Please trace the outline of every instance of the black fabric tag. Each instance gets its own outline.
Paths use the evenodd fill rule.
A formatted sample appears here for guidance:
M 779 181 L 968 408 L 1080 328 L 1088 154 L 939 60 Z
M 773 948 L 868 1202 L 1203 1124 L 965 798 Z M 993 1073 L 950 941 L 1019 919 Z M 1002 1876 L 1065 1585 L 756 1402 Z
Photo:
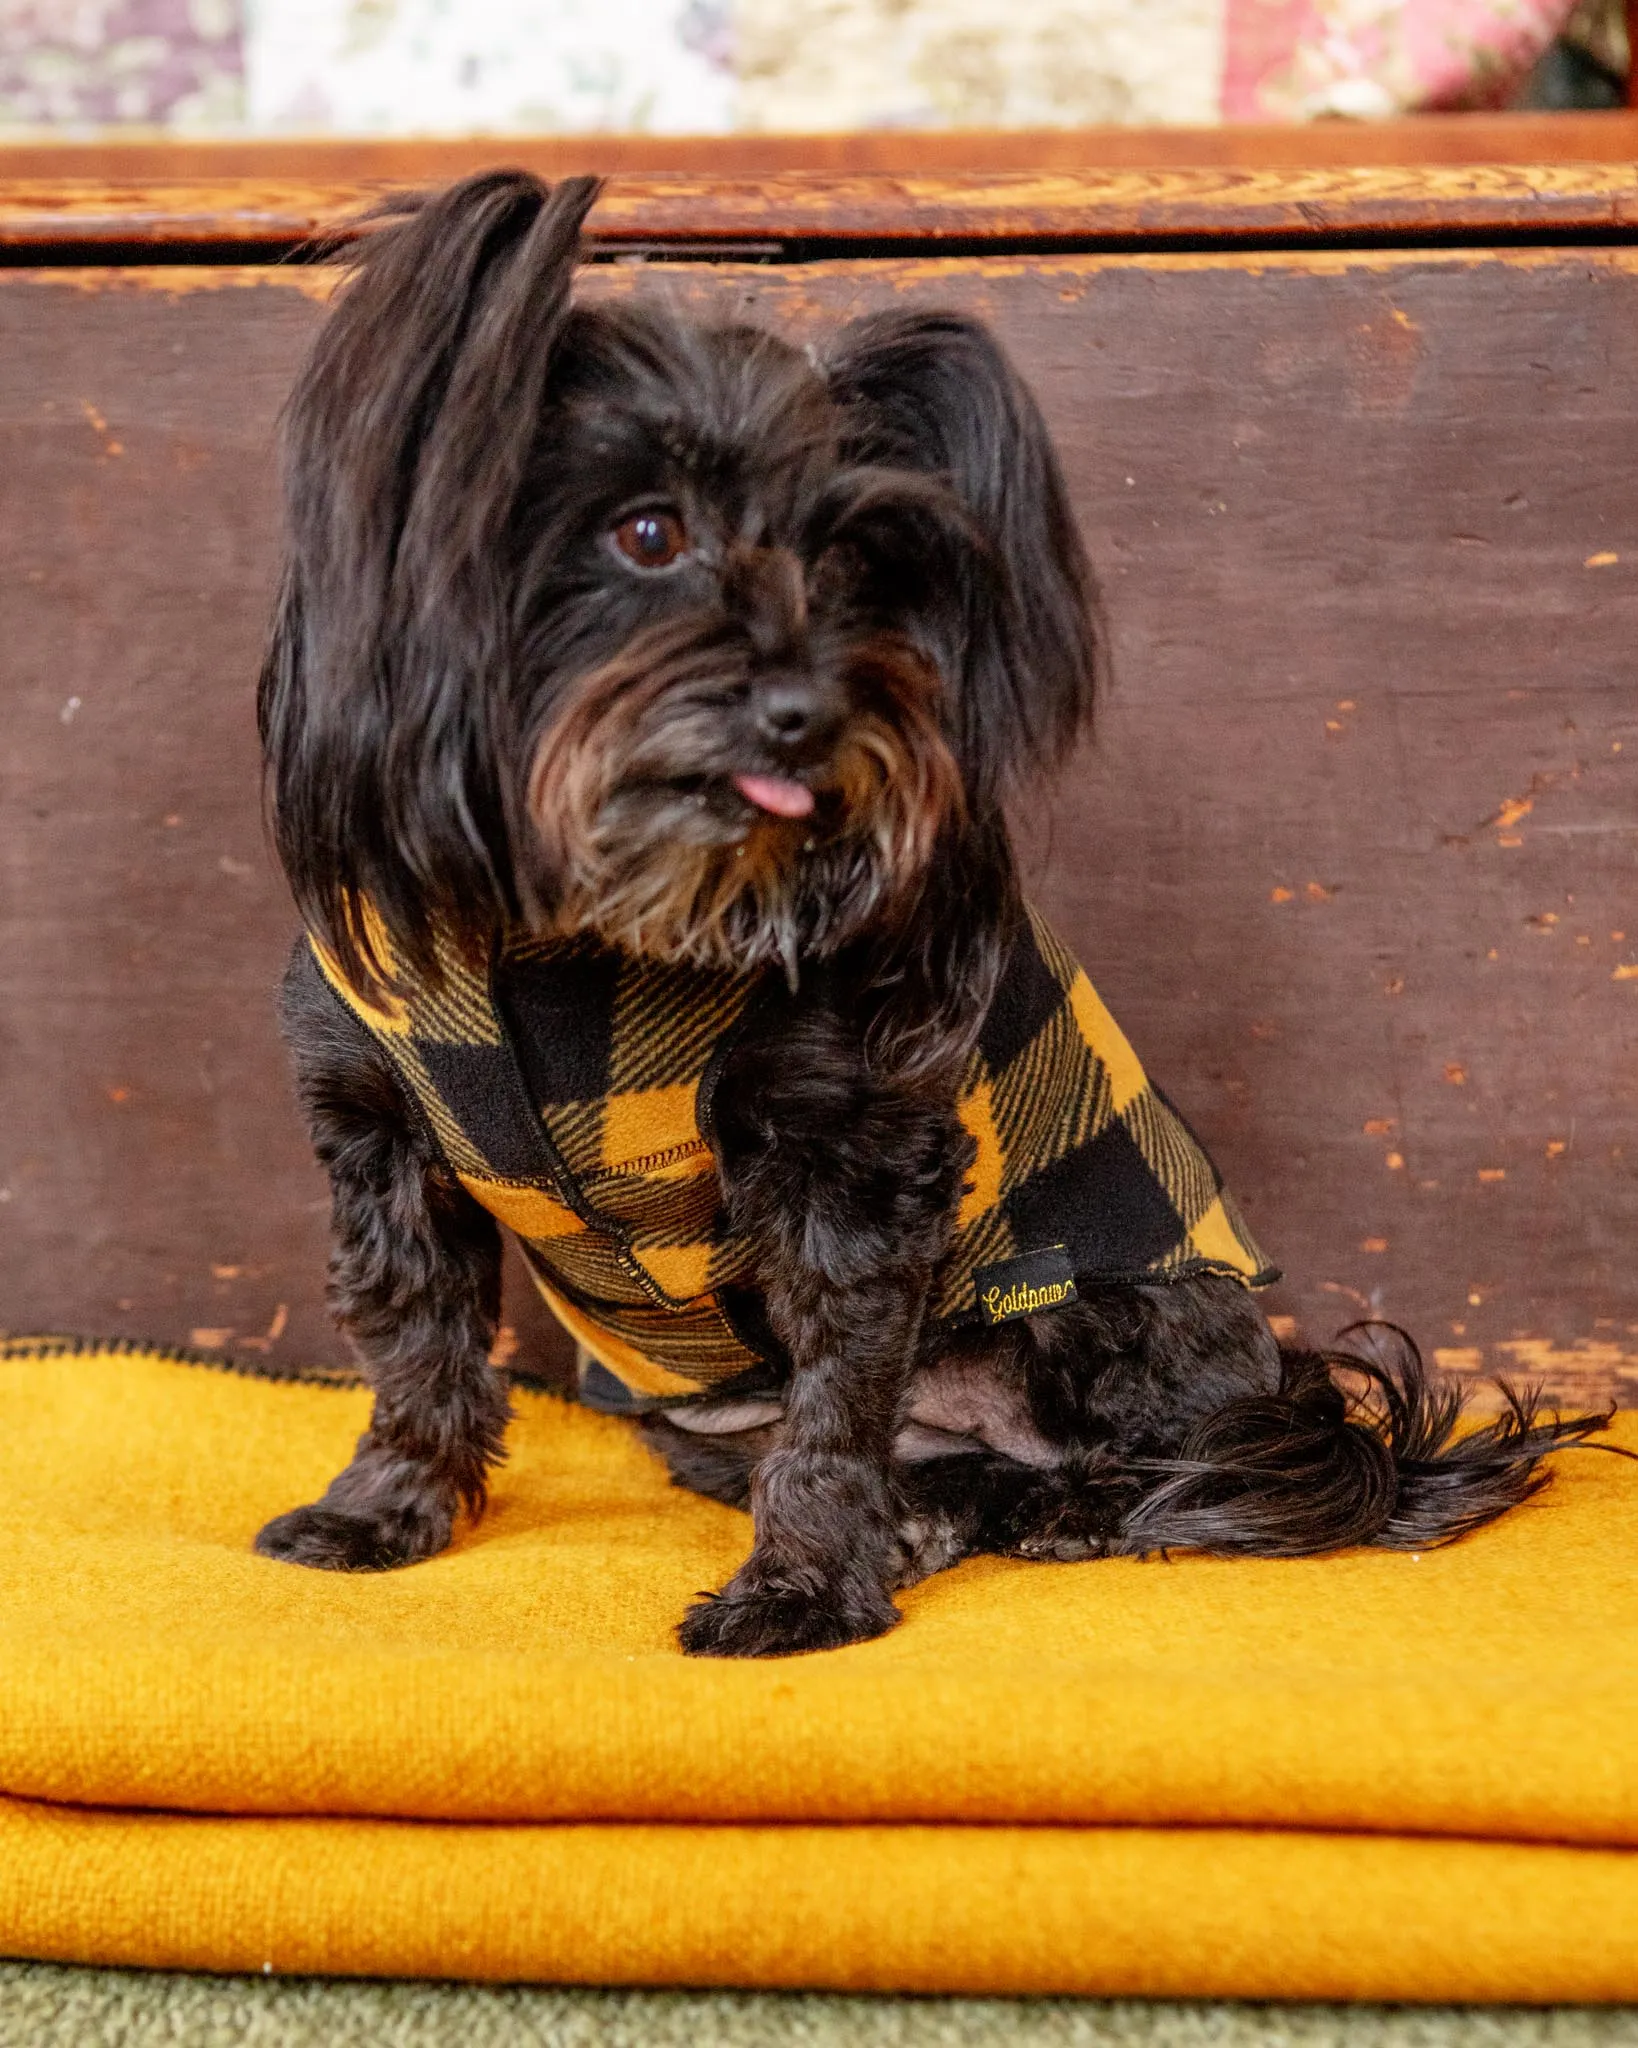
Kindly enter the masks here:
M 977 1270 L 974 1277 L 978 1305 L 987 1323 L 992 1325 L 1063 1306 L 1077 1299 L 1072 1263 L 1065 1245 L 1058 1244 Z

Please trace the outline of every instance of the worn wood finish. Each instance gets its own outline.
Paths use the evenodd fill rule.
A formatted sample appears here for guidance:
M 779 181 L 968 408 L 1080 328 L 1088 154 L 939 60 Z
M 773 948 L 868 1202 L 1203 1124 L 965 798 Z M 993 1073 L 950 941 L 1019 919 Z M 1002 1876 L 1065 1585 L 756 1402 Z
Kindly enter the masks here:
M 1035 818 L 1035 886 L 1161 1079 L 1215 1150 L 1288 1280 L 1281 1308 L 1319 1334 L 1367 1307 L 1403 1319 L 1456 1367 L 1545 1370 L 1559 1387 L 1638 1401 L 1638 1108 L 1634 626 L 1633 391 L 1638 388 L 1638 254 L 1601 250 L 1037 259 L 599 269 L 587 290 L 660 292 L 695 310 L 765 319 L 798 336 L 880 303 L 957 305 L 994 322 L 1050 413 L 1108 598 L 1116 676 L 1099 747 L 1068 765 L 1049 828 Z M 11 272 L 0 285 L 0 576 L 7 596 L 3 779 L 5 1012 L 0 1137 L 0 1320 L 219 1341 L 273 1360 L 334 1356 L 319 1302 L 324 1196 L 296 1128 L 269 1011 L 290 917 L 259 838 L 250 693 L 274 556 L 271 426 L 326 284 L 320 272 Z
M 1326 165 L 1622 161 L 1638 158 L 1638 114 L 1601 112 L 1426 115 L 1388 120 L 966 132 L 935 131 L 699 136 L 587 135 L 377 139 L 343 138 L 13 140 L 0 144 L 0 177 L 51 182 L 65 178 L 132 183 L 241 179 L 362 183 L 444 180 L 496 163 L 520 163 L 551 177 L 575 171 L 743 176 L 794 170 L 912 173 L 1182 166 L 1312 167 Z
M 604 248 L 797 244 L 806 254 L 864 244 L 1043 246 L 1124 238 L 1266 242 L 1271 238 L 1627 234 L 1638 224 L 1638 163 L 1323 167 L 1305 169 L 1040 170 L 926 175 L 801 172 L 741 178 L 614 175 L 590 218 L 589 239 Z M 226 183 L 133 185 L 64 179 L 0 184 L 0 250 L 199 249 L 226 243 L 290 249 L 314 236 L 355 232 L 357 217 L 388 185 L 245 179 Z

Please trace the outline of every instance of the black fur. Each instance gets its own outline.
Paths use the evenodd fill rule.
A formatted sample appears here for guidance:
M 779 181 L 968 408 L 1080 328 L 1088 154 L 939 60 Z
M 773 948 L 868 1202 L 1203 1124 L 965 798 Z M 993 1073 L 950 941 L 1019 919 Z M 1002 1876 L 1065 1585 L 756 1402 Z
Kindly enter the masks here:
M 488 1363 L 500 1309 L 500 1239 L 497 1224 L 460 1187 L 408 1106 L 395 1078 L 323 984 L 305 944 L 292 956 L 281 1013 L 295 1061 L 299 1097 L 332 1188 L 331 1300 L 369 1373 L 376 1396 L 371 1422 L 350 1463 L 318 1502 L 277 1517 L 256 1538 L 263 1554 L 340 1569 L 385 1569 L 433 1555 L 447 1544 L 458 1507 L 482 1511 L 488 1467 L 502 1458 L 510 1406 L 505 1384 Z
M 774 1654 L 855 1642 L 894 1625 L 893 1589 L 976 1549 L 1057 1558 L 1190 1546 L 1269 1555 L 1449 1539 L 1538 1486 L 1543 1453 L 1597 1425 L 1511 1419 L 1454 1440 L 1455 1403 L 1429 1389 L 1413 1349 L 1365 1369 L 1351 1405 L 1334 1358 L 1280 1350 L 1247 1292 L 1226 1278 L 1108 1289 L 1031 1322 L 933 1340 L 923 1310 L 972 1155 L 955 1092 L 1022 915 L 1002 799 L 1051 763 L 1090 717 L 1098 655 L 1095 594 L 1036 405 L 987 332 L 958 317 L 895 312 L 853 323 L 817 362 L 759 329 L 690 326 L 640 304 L 571 302 L 577 234 L 596 187 L 499 172 L 465 181 L 372 235 L 291 400 L 287 442 L 289 553 L 260 697 L 272 830 L 305 920 L 361 987 L 386 973 L 362 907 L 368 901 L 404 957 L 436 976 L 435 931 L 480 957 L 508 923 L 595 932 L 611 945 L 743 969 L 780 964 L 786 986 L 731 1048 L 716 1094 L 715 1144 L 728 1214 L 755 1247 L 768 1324 L 791 1365 L 778 1403 L 749 1428 L 702 1436 L 698 1410 L 647 1425 L 681 1482 L 752 1508 L 756 1544 L 744 1568 L 682 1621 L 684 1647 L 712 1655 Z M 333 1301 L 377 1389 L 372 1427 L 321 1502 L 279 1517 L 257 1540 L 266 1553 L 321 1567 L 379 1568 L 432 1554 L 501 1454 L 507 1394 L 486 1358 L 497 1318 L 498 1231 L 457 1185 L 380 1054 L 298 950 L 284 1009 L 305 1109 L 334 1190 Z M 796 819 L 754 796 L 771 781 L 812 805 Z

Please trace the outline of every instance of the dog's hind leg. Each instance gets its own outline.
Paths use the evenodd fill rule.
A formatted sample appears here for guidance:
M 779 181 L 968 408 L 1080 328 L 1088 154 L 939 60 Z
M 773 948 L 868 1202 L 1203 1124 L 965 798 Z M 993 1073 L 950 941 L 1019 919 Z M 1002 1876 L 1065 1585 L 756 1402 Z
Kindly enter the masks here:
M 1280 1347 L 1248 1294 L 1235 1281 L 1204 1276 L 1172 1283 L 1092 1290 L 1073 1308 L 970 1338 L 917 1382 L 914 1412 L 934 1425 L 972 1424 L 974 1384 L 991 1387 L 990 1416 L 977 1419 L 991 1449 L 1022 1451 L 1025 1470 L 996 1459 L 945 1460 L 909 1483 L 935 1489 L 967 1548 L 1038 1558 L 1151 1553 L 1174 1548 L 1260 1556 L 1305 1556 L 1357 1545 L 1418 1548 L 1450 1540 L 1493 1519 L 1546 1483 L 1545 1456 L 1597 1434 L 1604 1416 L 1538 1417 L 1533 1399 L 1522 1397 L 1496 1422 L 1459 1434 L 1460 1392 L 1431 1384 L 1411 1339 L 1383 1325 L 1361 1327 L 1358 1350 L 1319 1353 Z M 1019 1426 L 1017 1390 L 1022 1389 L 1033 1434 Z
M 277 1516 L 256 1537 L 256 1550 L 272 1558 L 330 1570 L 382 1570 L 427 1558 L 447 1545 L 457 1508 L 481 1509 L 487 1467 L 500 1458 L 510 1410 L 506 1382 L 488 1359 L 499 1315 L 500 1249 L 497 1226 L 450 1175 L 414 1116 L 385 1058 L 325 987 L 303 942 L 285 984 L 284 1020 L 316 1149 L 331 1178 L 334 1217 L 329 1292 L 338 1319 L 353 1343 L 375 1395 L 371 1421 L 350 1462 L 317 1502 Z
M 1146 1462 L 1175 1455 L 1198 1422 L 1237 1400 L 1271 1393 L 1279 1386 L 1279 1348 L 1251 1297 L 1237 1281 L 1203 1276 L 1167 1284 L 1089 1288 L 1070 1306 L 993 1327 L 955 1332 L 926 1360 L 912 1382 L 897 1443 L 898 1481 L 912 1527 L 925 1533 L 916 1555 L 997 1553 L 1042 1560 L 1080 1559 L 1122 1549 L 1128 1521 L 1151 1483 L 1141 1475 Z
M 1007 1458 L 984 1453 L 981 1446 L 927 1456 L 926 1433 L 912 1430 L 914 1461 L 896 1461 L 889 1475 L 901 1561 L 895 1584 L 911 1586 L 977 1551 L 1011 1548 L 1011 1531 L 1035 1526 L 1030 1507 L 1040 1492 L 1041 1473 Z M 640 1426 L 646 1443 L 666 1462 L 673 1484 L 737 1508 L 751 1508 L 756 1471 L 782 1435 L 777 1424 L 719 1433 L 686 1428 L 662 1413 L 644 1417 Z
M 663 1412 L 644 1416 L 639 1425 L 646 1444 L 664 1460 L 673 1484 L 736 1508 L 750 1508 L 752 1483 L 758 1465 L 775 1443 L 776 1427 L 758 1426 L 738 1430 L 701 1432 L 681 1425 Z

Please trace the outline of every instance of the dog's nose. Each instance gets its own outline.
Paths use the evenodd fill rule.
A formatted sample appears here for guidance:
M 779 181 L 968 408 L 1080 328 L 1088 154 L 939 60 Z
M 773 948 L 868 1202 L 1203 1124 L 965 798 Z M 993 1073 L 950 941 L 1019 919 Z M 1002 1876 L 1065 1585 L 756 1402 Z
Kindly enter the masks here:
M 781 677 L 769 679 L 756 687 L 753 694 L 754 717 L 758 735 L 764 742 L 784 753 L 806 748 L 830 737 L 838 721 L 836 708 L 813 682 L 805 678 Z

